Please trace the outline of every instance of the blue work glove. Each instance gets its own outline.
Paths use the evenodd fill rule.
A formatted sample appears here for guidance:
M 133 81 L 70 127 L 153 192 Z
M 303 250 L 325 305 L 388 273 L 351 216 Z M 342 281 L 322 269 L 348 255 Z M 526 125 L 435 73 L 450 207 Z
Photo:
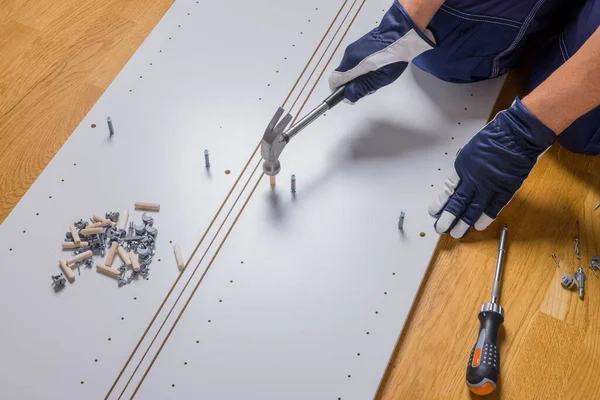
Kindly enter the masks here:
M 443 190 L 429 208 L 429 213 L 438 218 L 435 225 L 437 233 L 449 233 L 455 238 L 461 238 L 467 235 L 472 225 L 478 230 L 485 230 L 509 202 L 527 177 L 537 161 L 538 157 L 554 143 L 556 136 L 553 132 L 528 111 L 518 97 L 509 109 L 499 112 L 496 117 L 473 137 L 458 154 L 454 164 L 454 169 L 445 182 Z
M 383 18 L 379 26 L 355 42 L 348 46 L 340 65 L 331 75 L 329 79 L 329 84 L 332 91 L 343 85 L 348 83 L 345 92 L 346 99 L 353 103 L 365 96 L 395 81 L 403 72 L 412 59 L 435 46 L 433 36 L 429 30 L 422 31 L 417 28 L 404 8 L 395 0 L 392 6 Z

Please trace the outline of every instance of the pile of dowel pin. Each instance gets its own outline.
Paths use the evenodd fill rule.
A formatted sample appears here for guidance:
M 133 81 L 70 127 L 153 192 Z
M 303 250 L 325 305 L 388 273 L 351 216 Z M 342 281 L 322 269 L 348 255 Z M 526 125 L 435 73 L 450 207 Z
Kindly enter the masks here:
M 81 272 L 81 267 L 90 269 L 94 267 L 94 255 L 104 259 L 95 265 L 96 271 L 117 280 L 119 287 L 129 284 L 139 276 L 146 278 L 150 271 L 150 266 L 155 255 L 155 243 L 158 231 L 154 224 L 154 219 L 146 212 L 156 212 L 160 211 L 160 205 L 155 203 L 135 202 L 135 210 L 146 211 L 142 215 L 140 225 L 129 220 L 129 210 L 125 210 L 121 213 L 115 212 L 107 212 L 104 217 L 94 215 L 89 222 L 82 220 L 71 224 L 62 244 L 62 249 L 66 251 L 72 251 L 72 257 L 68 259 L 63 258 L 58 262 L 62 273 L 52 276 L 54 290 L 58 291 L 65 287 L 67 279 L 71 284 Z M 120 261 L 119 267 L 113 267 L 117 256 Z

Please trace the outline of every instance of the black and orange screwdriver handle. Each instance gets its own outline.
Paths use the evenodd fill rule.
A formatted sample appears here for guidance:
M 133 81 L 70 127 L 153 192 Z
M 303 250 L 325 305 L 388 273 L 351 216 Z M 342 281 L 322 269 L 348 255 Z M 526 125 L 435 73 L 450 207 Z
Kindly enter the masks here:
M 495 303 L 484 303 L 478 317 L 480 322 L 479 335 L 477 341 L 472 350 L 466 372 L 466 378 L 467 385 L 472 392 L 479 395 L 486 395 L 491 393 L 495 390 L 498 380 L 500 363 L 497 340 L 499 326 L 504 322 L 504 315 L 502 307 Z
M 481 310 L 478 316 L 480 323 L 480 327 L 478 337 L 470 355 L 469 362 L 466 371 L 466 382 L 469 389 L 474 393 L 478 395 L 486 395 L 491 393 L 496 389 L 499 376 L 500 361 L 498 347 L 498 331 L 500 326 L 504 321 L 504 309 L 497 303 L 503 262 L 506 251 L 507 231 L 507 226 L 505 225 L 502 231 L 499 247 L 499 251 L 491 302 L 486 303 L 482 305 Z

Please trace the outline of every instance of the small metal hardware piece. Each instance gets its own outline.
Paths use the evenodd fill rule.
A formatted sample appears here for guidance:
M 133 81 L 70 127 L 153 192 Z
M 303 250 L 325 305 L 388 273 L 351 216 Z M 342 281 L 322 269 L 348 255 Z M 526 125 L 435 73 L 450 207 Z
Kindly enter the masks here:
M 206 148 L 204 151 L 205 165 L 206 168 L 210 168 L 210 165 L 209 152 Z
M 52 275 L 53 285 L 55 291 L 58 291 L 64 288 L 66 283 L 66 279 L 63 275 L 62 273 L 57 275 Z
M 141 246 L 137 248 L 137 254 L 138 254 L 140 258 L 145 259 L 151 256 L 152 252 L 152 251 L 150 248 L 146 247 L 141 247 Z
M 83 221 L 82 219 L 74 223 L 74 225 L 77 229 L 81 230 L 86 228 L 89 223 L 87 221 Z
M 127 242 L 140 241 L 145 237 L 142 236 L 128 236 L 123 238 L 123 242 Z
M 571 289 L 575 284 L 575 280 L 571 275 L 567 274 L 566 274 L 561 278 L 560 282 L 562 286 L 568 289 Z
M 398 222 L 398 229 L 403 230 L 404 221 L 405 217 L 405 212 L 402 211 L 400 214 Z
M 118 221 L 120 214 L 119 212 L 109 212 L 105 214 L 105 218 L 111 220 L 111 221 L 116 223 Z
M 553 258 L 555 263 L 558 269 L 559 267 L 560 269 L 560 265 L 558 260 L 556 256 L 556 254 L 552 254 L 552 258 Z
M 579 238 L 576 238 L 574 241 L 574 248 L 576 256 L 577 259 L 581 259 L 579 243 Z
M 114 135 L 114 129 L 112 121 L 110 116 L 108 116 L 107 119 L 107 123 L 109 131 L 110 136 Z
M 574 278 L 578 281 L 579 291 L 579 295 L 580 299 L 584 300 L 584 283 L 587 278 L 583 268 L 580 267 L 574 275 Z
M 73 241 L 72 233 L 70 231 L 65 234 L 65 241 Z
M 157 236 L 158 232 L 158 231 L 155 227 L 151 226 L 147 226 L 146 229 L 147 234 L 155 238 Z
M 600 202 L 599 202 L 595 205 L 594 210 L 594 211 L 598 210 L 600 207 Z
M 145 225 L 153 226 L 154 222 L 154 219 L 150 216 L 148 216 L 146 212 L 144 212 L 141 217 L 144 224 Z
M 295 174 L 292 174 L 291 177 L 291 191 L 292 193 L 296 193 L 296 178 Z
M 144 235 L 146 231 L 146 227 L 144 224 L 140 225 L 135 225 L 134 223 L 134 228 L 135 234 L 139 236 Z
M 127 236 L 134 236 L 134 224 L 133 222 L 129 222 L 128 231 L 128 232 Z
M 594 256 L 591 261 L 589 266 L 592 271 L 597 278 L 599 277 L 597 271 L 600 271 L 600 256 Z

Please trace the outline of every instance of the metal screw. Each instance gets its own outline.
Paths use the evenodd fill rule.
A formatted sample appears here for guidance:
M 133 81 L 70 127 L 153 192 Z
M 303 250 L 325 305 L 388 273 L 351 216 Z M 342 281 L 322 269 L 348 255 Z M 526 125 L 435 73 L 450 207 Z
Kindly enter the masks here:
M 559 267 L 560 269 L 560 265 L 558 260 L 556 256 L 556 254 L 552 254 L 552 258 L 553 258 L 555 263 L 558 269 Z
M 583 268 L 580 267 L 574 275 L 575 279 L 577 279 L 579 286 L 579 295 L 580 299 L 584 300 L 584 283 L 586 279 L 586 275 L 583 269 Z
M 110 136 L 114 135 L 114 130 L 111 118 L 109 115 L 107 118 L 107 122 L 109 130 L 109 132 Z
M 562 286 L 568 289 L 571 289 L 575 284 L 575 279 L 571 276 L 569 274 L 565 274 L 561 279 L 560 282 Z
M 292 174 L 291 177 L 291 191 L 292 193 L 296 193 L 296 178 L 295 174 Z
M 400 214 L 398 224 L 398 229 L 403 230 L 404 221 L 405 217 L 405 212 L 402 211 Z
M 596 204 L 594 208 L 594 211 L 596 211 L 599 207 L 600 209 L 600 202 Z
M 579 259 L 581 258 L 580 253 L 579 243 L 579 239 L 577 237 L 574 241 L 575 248 L 576 258 Z
M 597 278 L 599 277 L 596 270 L 600 270 L 600 257 L 598 256 L 594 256 L 591 261 L 589 266 L 592 271 Z
M 129 222 L 129 227 L 127 236 L 134 236 L 134 224 L 133 222 Z
M 209 151 L 206 149 L 205 151 L 204 149 L 205 166 L 206 168 L 210 168 L 210 162 L 209 155 Z

